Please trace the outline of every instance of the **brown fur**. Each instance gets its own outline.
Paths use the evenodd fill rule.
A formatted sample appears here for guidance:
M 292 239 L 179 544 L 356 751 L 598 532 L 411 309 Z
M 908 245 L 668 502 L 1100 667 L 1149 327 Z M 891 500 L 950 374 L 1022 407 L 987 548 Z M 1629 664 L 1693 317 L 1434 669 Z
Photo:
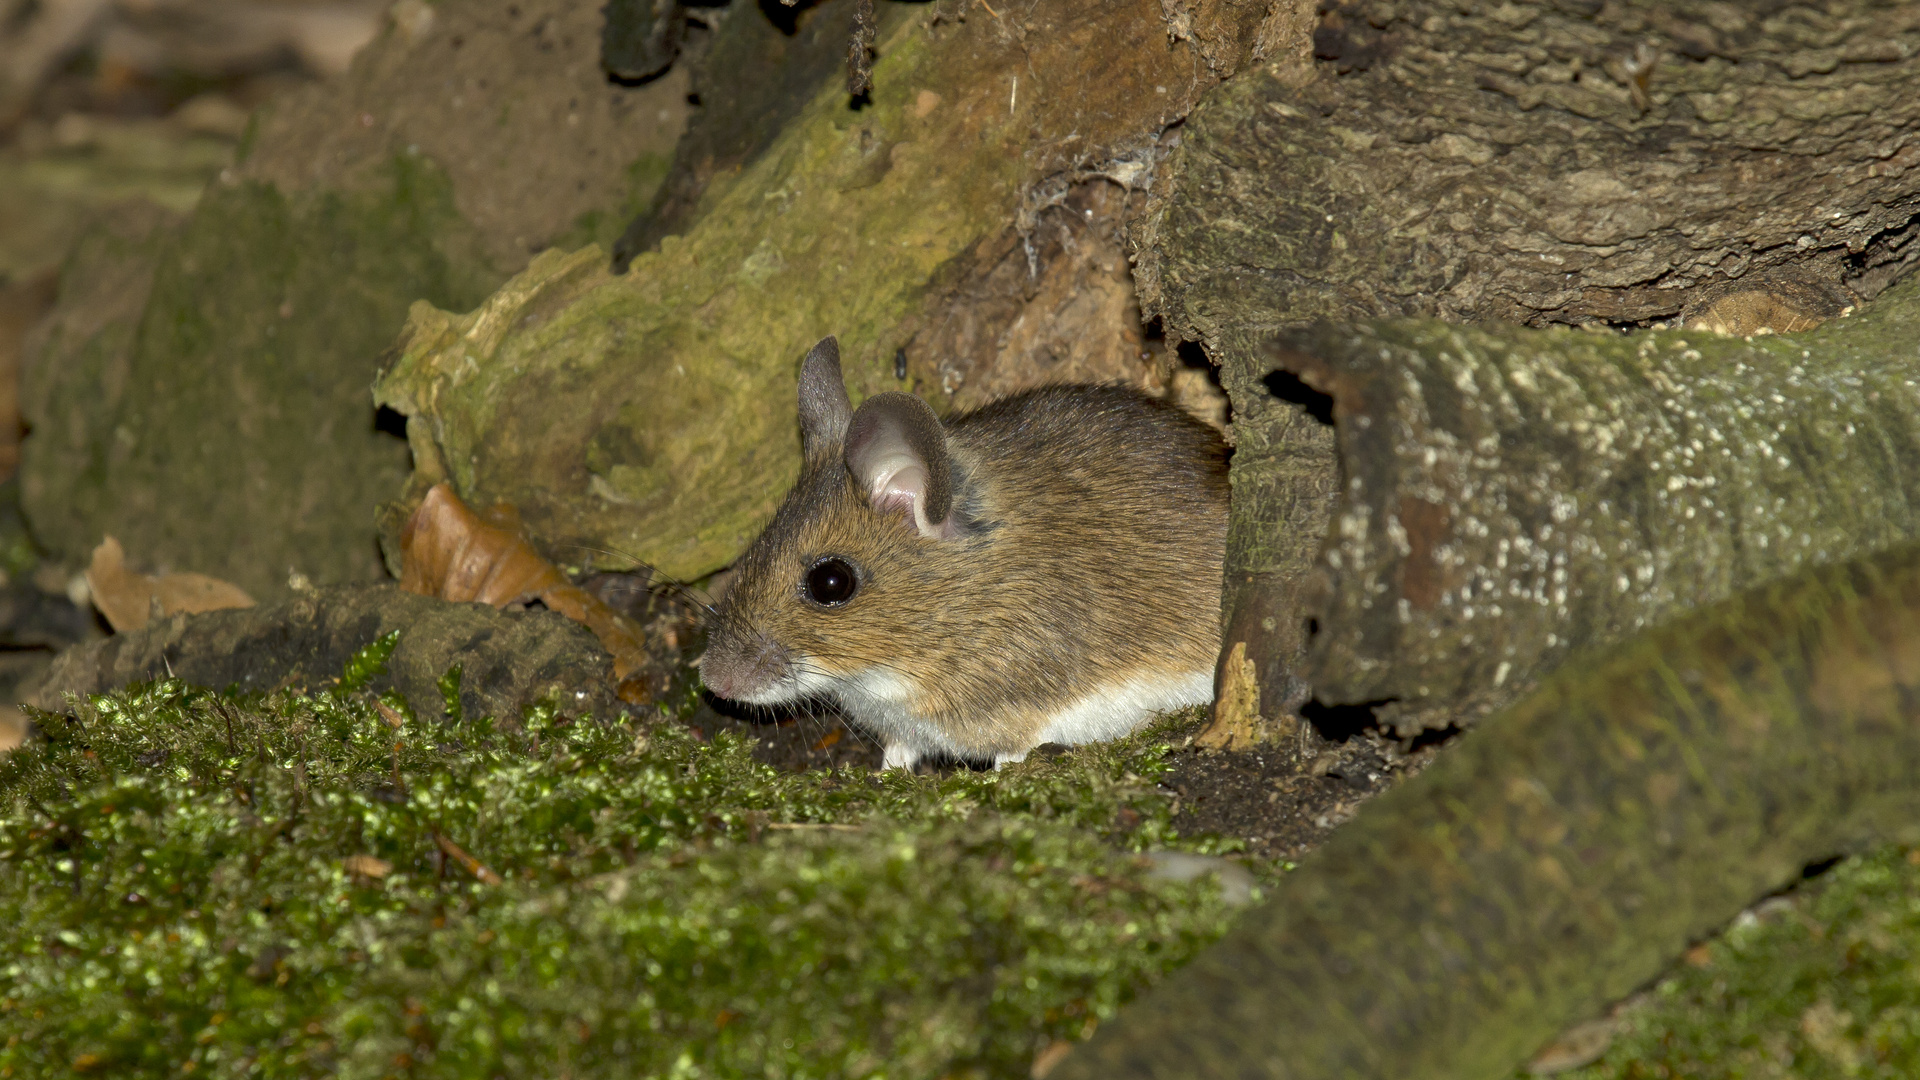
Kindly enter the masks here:
M 1049 715 L 1093 692 L 1134 678 L 1210 669 L 1219 648 L 1218 613 L 1227 518 L 1226 451 L 1215 432 L 1169 404 L 1114 386 L 1059 386 L 1019 394 L 946 421 L 957 539 L 926 539 L 904 515 L 877 513 L 853 480 L 838 447 L 819 446 L 771 524 L 748 550 L 715 619 L 703 668 L 710 685 L 744 693 L 800 657 L 834 677 L 883 666 L 914 688 L 913 709 L 969 754 L 1024 753 Z M 839 554 L 860 569 L 860 588 L 844 607 L 822 608 L 805 600 L 801 581 L 816 558 Z

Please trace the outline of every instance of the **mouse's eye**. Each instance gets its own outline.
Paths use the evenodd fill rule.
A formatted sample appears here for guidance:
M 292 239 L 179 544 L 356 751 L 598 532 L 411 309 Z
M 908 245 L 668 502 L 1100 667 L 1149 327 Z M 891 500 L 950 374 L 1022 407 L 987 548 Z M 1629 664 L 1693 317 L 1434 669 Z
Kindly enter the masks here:
M 832 607 L 844 604 L 852 598 L 858 587 L 858 577 L 853 565 L 838 556 L 828 556 L 815 562 L 806 573 L 804 580 L 804 589 L 808 598 L 819 605 Z

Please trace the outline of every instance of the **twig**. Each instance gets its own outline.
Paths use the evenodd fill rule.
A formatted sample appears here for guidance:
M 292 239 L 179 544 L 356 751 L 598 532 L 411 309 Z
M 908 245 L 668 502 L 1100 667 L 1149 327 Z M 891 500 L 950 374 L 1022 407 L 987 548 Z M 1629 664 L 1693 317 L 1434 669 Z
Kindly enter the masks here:
M 769 830 L 807 830 L 811 829 L 852 832 L 859 831 L 859 826 L 847 824 L 831 823 L 769 823 L 764 827 Z
M 467 852 L 442 833 L 436 830 L 432 834 L 436 843 L 442 852 L 462 865 L 480 882 L 487 885 L 503 885 L 504 879 Z

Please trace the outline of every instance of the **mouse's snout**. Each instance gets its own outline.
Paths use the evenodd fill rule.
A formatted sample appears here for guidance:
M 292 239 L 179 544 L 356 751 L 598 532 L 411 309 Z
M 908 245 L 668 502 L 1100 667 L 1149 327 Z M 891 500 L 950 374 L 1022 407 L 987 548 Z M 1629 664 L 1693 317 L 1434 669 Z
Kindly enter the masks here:
M 707 687 L 720 697 L 757 704 L 771 704 L 789 697 L 785 684 L 791 683 L 791 652 L 767 635 L 759 633 L 736 634 L 716 633 L 700 663 L 701 678 Z

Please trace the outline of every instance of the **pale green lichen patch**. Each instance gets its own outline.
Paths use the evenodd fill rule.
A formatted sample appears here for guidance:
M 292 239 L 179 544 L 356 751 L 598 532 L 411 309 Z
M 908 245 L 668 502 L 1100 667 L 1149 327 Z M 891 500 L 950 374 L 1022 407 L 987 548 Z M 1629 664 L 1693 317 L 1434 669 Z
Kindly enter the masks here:
M 970 86 L 961 69 L 1002 58 L 970 59 L 963 49 L 936 49 L 920 20 L 907 20 L 880 46 L 872 103 L 852 110 L 836 76 L 737 178 L 712 185 L 690 230 L 635 258 L 627 275 L 612 277 L 599 250 L 543 256 L 471 315 L 417 309 L 401 342 L 401 356 L 376 389 L 382 402 L 432 420 L 429 458 L 438 462 L 469 502 L 512 502 L 552 553 L 566 563 L 628 566 L 642 560 L 681 580 L 696 578 L 729 562 L 764 520 L 798 468 L 793 399 L 798 360 L 819 337 L 838 335 L 855 399 L 890 385 L 894 331 L 945 264 L 1006 222 L 1022 184 L 1024 123 L 992 84 L 929 111 L 919 93 L 927 84 Z
M 739 739 L 699 742 L 680 725 L 579 722 L 539 709 L 512 733 L 485 720 L 392 727 L 365 698 L 331 695 L 234 699 L 167 682 L 99 699 L 68 717 L 42 716 L 49 738 L 0 762 L 0 901 L 10 913 L 0 1003 L 0 1067 L 17 1076 L 96 1070 L 122 1076 L 848 1076 L 1022 1075 L 1053 1039 L 1082 1037 L 1136 991 L 1222 933 L 1230 912 L 1210 878 L 1183 884 L 1152 878 L 1137 851 L 1171 845 L 1209 849 L 1173 836 L 1166 799 L 1155 791 L 1170 729 L 989 774 L 782 773 L 755 762 Z

